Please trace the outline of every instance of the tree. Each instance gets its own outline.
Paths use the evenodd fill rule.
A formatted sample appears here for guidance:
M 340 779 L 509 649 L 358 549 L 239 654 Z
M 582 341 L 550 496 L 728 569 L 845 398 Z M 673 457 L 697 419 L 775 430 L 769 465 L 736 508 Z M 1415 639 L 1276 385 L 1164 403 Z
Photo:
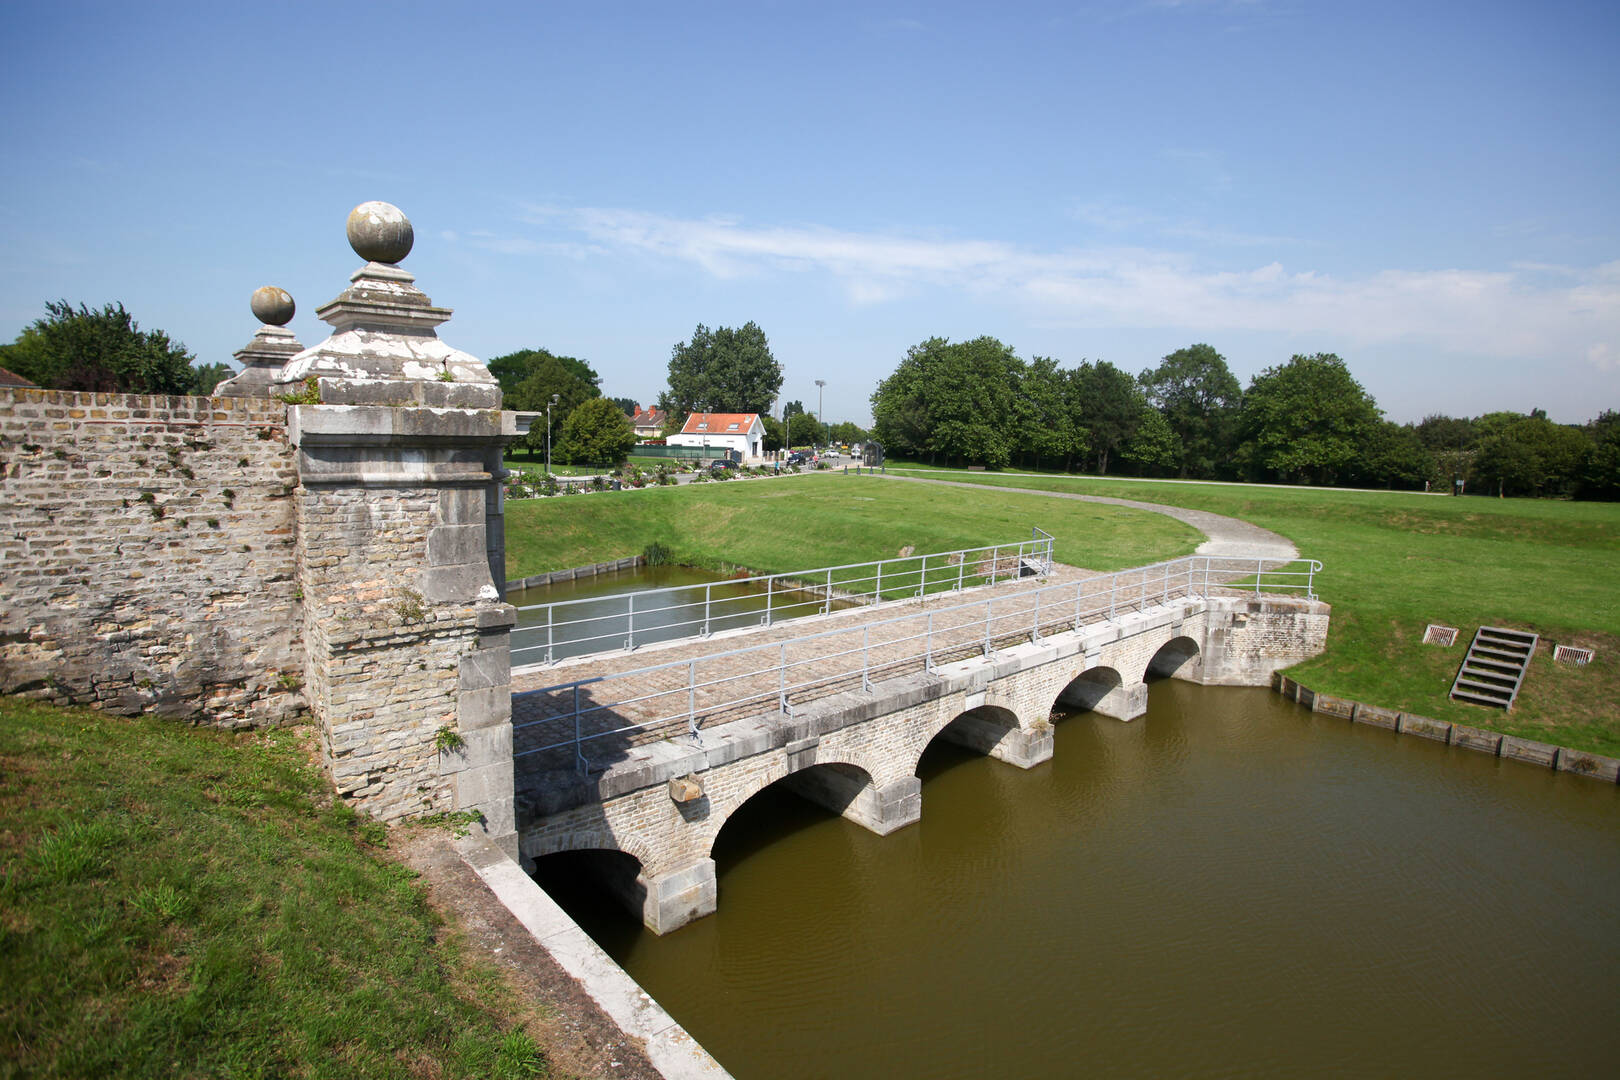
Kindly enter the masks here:
M 1474 462 L 1474 479 L 1500 495 L 1564 496 L 1576 489 L 1582 466 L 1588 461 L 1593 445 L 1589 435 L 1580 428 L 1554 424 L 1542 414 L 1518 418 L 1504 424 L 1498 422 L 1499 414 L 1490 414 L 1492 432 L 1480 440 Z
M 625 397 L 613 397 L 609 399 L 624 413 L 628 416 L 634 416 L 639 408 L 639 403 L 636 399 Z
M 624 412 L 609 399 L 598 397 L 586 401 L 570 412 L 563 424 L 554 448 L 554 455 L 564 463 L 616 465 L 623 461 L 636 442 L 633 426 Z
M 1400 425 L 1383 419 L 1375 425 L 1350 468 L 1350 480 L 1364 486 L 1380 486 L 1393 489 L 1415 489 L 1436 476 L 1435 454 L 1424 446 L 1415 424 Z
M 1178 437 L 1160 411 L 1150 406 L 1145 406 L 1137 429 L 1120 449 L 1120 457 L 1134 465 L 1139 473 L 1162 475 L 1177 470 L 1182 460 L 1182 448 Z
M 1017 394 L 1027 367 L 1008 346 L 989 336 L 958 343 L 935 337 L 910 348 L 898 368 L 873 393 L 874 436 L 892 453 L 975 462 L 998 468 L 1007 464 L 1019 437 L 1022 408 Z
M 223 363 L 217 362 L 192 368 L 192 386 L 189 393 L 200 396 L 211 395 L 220 382 L 232 377 L 235 373 L 232 368 Z
M 546 354 L 537 357 L 528 374 L 515 388 L 504 394 L 504 408 L 535 412 L 545 415 L 553 393 L 559 400 L 550 409 L 550 420 L 555 433 L 575 409 L 597 396 L 592 386 L 576 374 L 577 369 L 565 363 L 565 359 Z M 545 423 L 532 424 L 524 443 L 531 455 L 542 450 L 546 444 L 547 433 Z M 553 448 L 558 445 L 555 434 L 552 440 Z
M 761 415 L 761 421 L 764 429 L 763 448 L 768 451 L 784 450 L 787 446 L 787 428 L 783 423 L 774 417 L 767 415 Z
M 553 360 L 564 371 L 586 384 L 592 397 L 600 393 L 600 377 L 588 362 L 576 358 L 554 354 L 544 348 L 519 350 L 490 360 L 487 366 L 501 387 L 504 397 L 509 399 L 519 385 L 532 376 L 539 367 Z M 514 405 L 508 399 L 506 408 L 527 408 Z
M 1607 409 L 1585 427 L 1593 445 L 1581 467 L 1576 494 L 1578 498 L 1611 501 L 1620 499 L 1620 412 Z
M 1033 357 L 1026 367 L 1018 396 L 1024 407 L 1020 416 L 1019 451 L 1026 460 L 1033 458 L 1034 467 L 1039 469 L 1043 460 L 1069 459 L 1074 451 L 1075 432 L 1068 400 L 1068 381 L 1064 372 L 1060 371 L 1056 360 L 1046 357 Z
M 818 445 L 821 440 L 821 427 L 815 417 L 807 412 L 800 411 L 790 416 L 787 429 L 788 439 L 788 447 Z
M 1287 364 L 1271 367 L 1253 378 L 1242 403 L 1241 426 L 1252 468 L 1298 482 L 1332 483 L 1352 466 L 1361 450 L 1376 434 L 1381 413 L 1374 401 L 1350 374 L 1343 360 L 1334 354 L 1294 355 Z
M 738 330 L 720 326 L 712 331 L 699 323 L 690 341 L 674 345 L 668 369 L 668 391 L 660 397 L 660 406 L 686 415 L 697 411 L 765 414 L 780 390 L 783 375 L 779 364 L 774 360 L 763 330 L 751 320 Z
M 863 441 L 867 436 L 867 432 L 852 422 L 844 421 L 832 426 L 830 436 L 831 442 L 846 444 L 855 444 Z
M 784 404 L 782 413 L 784 421 L 795 415 L 804 413 L 806 410 L 802 402 L 798 400 L 795 400 Z
M 197 393 L 198 376 L 192 365 L 193 357 L 180 342 L 173 342 L 162 330 L 142 331 L 121 303 L 110 303 L 95 311 L 82 304 L 76 310 L 65 300 L 46 303 L 47 315 L 26 328 L 0 356 L 0 365 L 42 387 L 67 390 L 176 395 Z
M 1166 355 L 1158 367 L 1141 372 L 1139 379 L 1150 403 L 1160 410 L 1182 444 L 1181 476 L 1207 477 L 1215 476 L 1229 456 L 1234 423 L 1242 395 L 1240 386 L 1221 355 L 1208 344 L 1196 344 Z
M 1117 449 L 1131 439 L 1140 425 L 1148 404 L 1135 379 L 1106 361 L 1099 361 L 1094 364 L 1083 363 L 1071 373 L 1071 394 L 1075 404 L 1074 413 L 1080 417 L 1088 434 L 1090 451 L 1095 455 L 1097 472 L 1106 475 L 1110 457 Z

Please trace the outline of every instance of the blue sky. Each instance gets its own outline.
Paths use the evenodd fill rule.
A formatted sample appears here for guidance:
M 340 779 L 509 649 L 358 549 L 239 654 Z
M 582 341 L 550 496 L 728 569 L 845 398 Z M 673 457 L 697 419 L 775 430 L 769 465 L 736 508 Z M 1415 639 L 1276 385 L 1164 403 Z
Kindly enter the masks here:
M 538 345 L 590 360 L 609 394 L 650 401 L 663 386 L 670 349 L 695 327 L 759 322 L 786 370 L 785 396 L 815 406 L 815 378 L 826 379 L 826 417 L 867 423 L 871 390 L 922 339 L 995 335 L 1026 357 L 1107 361 L 1135 373 L 1194 341 L 1215 345 L 1242 381 L 1298 352 L 1336 351 L 1395 421 L 1542 406 L 1556 421 L 1581 422 L 1620 401 L 1620 4 L 1257 0 L 1102 0 L 1067 4 L 603 3 L 97 5 L 10 3 L 0 6 L 6 178 L 0 190 L 0 340 L 9 341 L 53 300 L 125 303 L 144 327 L 166 329 L 206 361 L 225 360 L 255 332 L 247 298 L 264 283 L 288 288 L 300 307 L 291 329 L 309 346 L 329 332 L 313 315 L 359 265 L 341 232 L 350 207 L 373 198 L 396 203 L 413 219 L 417 246 L 405 264 L 434 302 L 456 310 L 440 337 L 482 357 Z

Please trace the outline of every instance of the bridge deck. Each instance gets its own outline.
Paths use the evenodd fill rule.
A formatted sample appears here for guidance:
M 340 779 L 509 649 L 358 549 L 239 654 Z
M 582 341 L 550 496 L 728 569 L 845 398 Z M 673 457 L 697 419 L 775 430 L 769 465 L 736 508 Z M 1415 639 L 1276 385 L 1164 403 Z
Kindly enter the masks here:
M 576 767 L 576 732 L 590 768 L 605 768 L 636 746 L 688 733 L 692 726 L 714 725 L 778 709 L 784 698 L 789 708 L 924 669 L 927 660 L 936 665 L 983 653 L 987 640 L 993 649 L 1029 639 L 1038 622 L 1041 636 L 1108 619 L 1110 606 L 1125 611 L 1206 590 L 1206 575 L 1147 567 L 1111 575 L 1058 565 L 1051 575 L 839 612 L 758 628 L 513 670 L 513 725 L 520 790 L 526 775 Z M 1085 602 L 1054 603 L 1054 585 L 1067 585 L 1066 597 L 1085 595 Z

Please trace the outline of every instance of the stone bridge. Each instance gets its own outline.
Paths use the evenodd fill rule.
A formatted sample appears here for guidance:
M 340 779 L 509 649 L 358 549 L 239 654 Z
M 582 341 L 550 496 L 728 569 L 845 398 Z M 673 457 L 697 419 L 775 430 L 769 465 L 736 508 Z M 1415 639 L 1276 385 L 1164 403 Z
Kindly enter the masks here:
M 1126 721 L 1145 712 L 1148 679 L 1172 677 L 1209 685 L 1269 685 L 1273 672 L 1322 651 L 1330 610 L 1317 599 L 1194 586 L 1190 581 L 1120 609 L 1055 611 L 1047 587 L 1027 582 L 978 589 L 1000 628 L 988 648 L 980 640 L 911 666 L 894 662 L 866 675 L 831 682 L 822 694 L 782 707 L 717 709 L 692 735 L 684 723 L 623 744 L 582 776 L 555 748 L 535 747 L 534 727 L 545 728 L 544 699 L 564 699 L 581 684 L 530 690 L 544 678 L 558 682 L 557 669 L 513 671 L 519 846 L 524 862 L 571 850 L 601 850 L 631 856 L 601 860 L 607 885 L 653 932 L 666 933 L 716 909 L 717 891 L 712 847 L 731 814 L 770 785 L 780 784 L 882 835 L 919 820 L 922 809 L 918 763 L 931 741 L 940 737 L 1026 769 L 1052 756 L 1051 714 L 1055 707 L 1080 708 Z M 735 641 L 683 642 L 666 671 L 682 671 L 695 655 L 721 653 L 720 665 L 740 666 Z M 844 615 L 847 636 L 876 619 L 893 626 L 895 609 L 928 605 L 913 601 Z M 794 624 L 771 633 L 811 634 L 830 652 L 825 624 L 837 614 Z M 626 704 L 610 710 L 620 717 L 653 692 L 622 692 Z M 595 679 L 614 662 L 597 657 L 588 663 Z M 1021 617 L 1029 626 L 1024 632 L 1006 628 Z M 1035 596 L 1047 593 L 1044 616 Z M 1157 581 L 1156 568 L 1139 574 Z

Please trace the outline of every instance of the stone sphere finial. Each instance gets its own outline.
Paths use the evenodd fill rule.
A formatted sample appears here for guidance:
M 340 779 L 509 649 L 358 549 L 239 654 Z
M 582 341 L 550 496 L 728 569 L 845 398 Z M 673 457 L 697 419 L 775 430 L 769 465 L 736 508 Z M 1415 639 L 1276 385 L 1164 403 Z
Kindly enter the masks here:
M 346 230 L 349 243 L 355 252 L 368 261 L 390 264 L 401 262 L 411 251 L 414 241 L 412 224 L 400 209 L 386 202 L 370 201 L 355 207 L 348 217 Z
M 294 316 L 296 309 L 293 298 L 286 290 L 272 286 L 265 286 L 258 289 L 251 296 L 251 312 L 264 324 L 276 326 L 285 326 Z

